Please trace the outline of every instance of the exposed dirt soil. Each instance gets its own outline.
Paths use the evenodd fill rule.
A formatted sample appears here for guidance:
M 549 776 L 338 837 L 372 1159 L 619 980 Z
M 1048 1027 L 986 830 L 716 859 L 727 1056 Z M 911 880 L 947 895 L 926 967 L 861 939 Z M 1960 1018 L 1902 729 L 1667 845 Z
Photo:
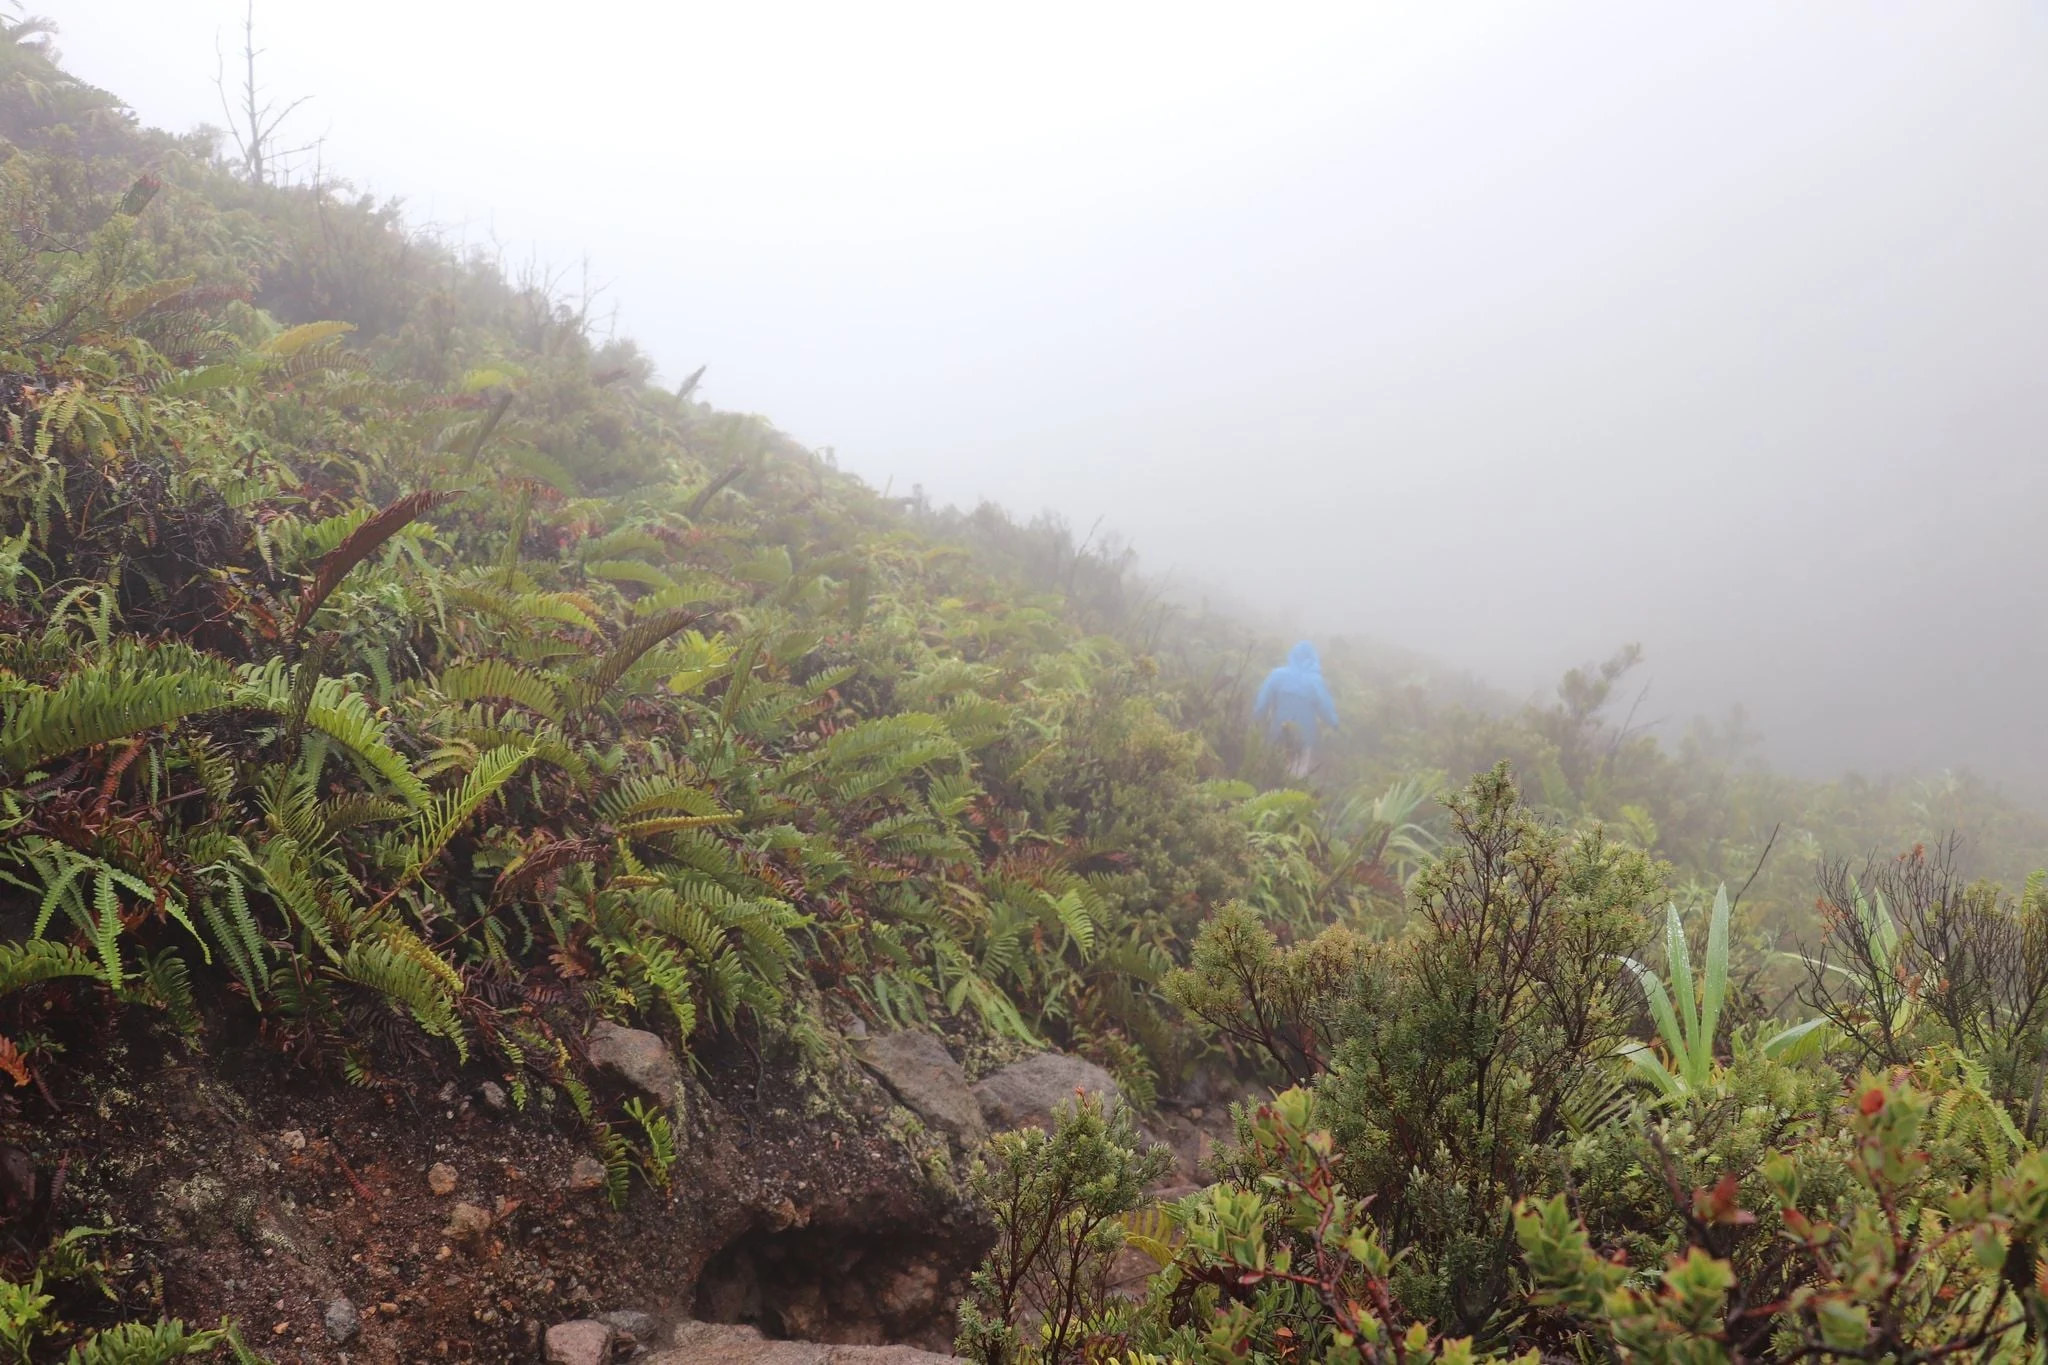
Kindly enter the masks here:
M 113 1224 L 91 1247 L 110 1264 L 106 1289 L 129 1314 L 162 1311 L 207 1324 L 231 1313 L 255 1346 L 282 1362 L 536 1359 L 547 1324 L 622 1308 L 680 1317 L 704 1300 L 730 1321 L 755 1321 L 772 1335 L 945 1344 L 952 1334 L 951 1298 L 992 1237 L 962 1199 L 944 1150 L 850 1062 L 820 1083 L 712 1060 L 688 1085 L 674 1189 L 661 1193 L 637 1182 L 624 1211 L 612 1211 L 601 1190 L 572 1188 L 571 1165 L 592 1150 L 564 1104 L 553 1118 L 492 1109 L 474 1078 L 427 1075 L 377 1091 L 344 1088 L 297 1069 L 251 1041 L 212 1044 L 203 1056 L 149 1034 L 110 1029 L 51 1070 L 51 1106 L 34 1090 L 21 1091 L 0 1138 L 19 1147 L 37 1173 L 33 1192 L 17 1189 L 0 1234 L 15 1269 L 65 1227 Z M 75 1323 L 111 1318 L 115 1304 L 77 1291 L 61 1305 Z M 325 1326 L 333 1302 L 346 1298 L 360 1313 L 360 1331 L 344 1345 Z M 813 1275 L 862 1286 L 862 1294 L 820 1294 Z M 434 1193 L 427 1172 L 439 1163 L 454 1170 L 453 1190 Z

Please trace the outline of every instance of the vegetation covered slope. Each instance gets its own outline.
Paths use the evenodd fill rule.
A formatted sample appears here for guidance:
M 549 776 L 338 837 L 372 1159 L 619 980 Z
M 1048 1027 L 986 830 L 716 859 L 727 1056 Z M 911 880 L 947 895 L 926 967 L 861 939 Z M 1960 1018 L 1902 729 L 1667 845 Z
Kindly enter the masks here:
M 1059 528 L 891 502 L 754 420 L 653 385 L 651 363 L 542 287 L 408 233 L 394 211 L 333 188 L 256 184 L 219 165 L 207 140 L 143 131 L 107 96 L 71 79 L 19 28 L 0 49 L 0 439 L 0 1067 L 29 1105 L 109 1005 L 154 1012 L 186 1038 L 250 1029 L 316 1074 L 397 1091 L 458 1065 L 500 1078 L 520 1107 L 589 1129 L 626 1194 L 626 1125 L 584 1088 L 583 1037 L 598 1017 L 655 1029 L 700 1056 L 717 1039 L 799 1056 L 844 1022 L 938 1023 L 972 1048 L 1062 1047 L 1102 1061 L 1141 1106 L 1201 1061 L 1332 1090 L 1348 1180 L 1406 1266 L 1397 1296 L 1442 1327 L 1484 1332 L 1524 1271 L 1504 1231 L 1535 1170 L 1618 1112 L 1604 1066 L 1654 1025 L 1610 959 L 1643 951 L 1653 887 L 1741 881 L 1729 1021 L 1764 1029 L 1769 947 L 1845 923 L 1846 894 L 1812 920 L 1814 857 L 1909 845 L 1961 823 L 1999 871 L 2040 846 L 2038 822 L 1971 788 L 1791 783 L 1703 730 L 1675 754 L 1607 718 L 1626 661 L 1568 677 L 1554 708 L 1460 708 L 1338 649 L 1331 660 L 1349 726 L 1307 793 L 1281 784 L 1286 755 L 1244 725 L 1266 644 L 1228 621 L 1157 613 L 1120 558 L 1077 550 Z M 1565 942 L 1515 929 L 1550 954 L 1506 981 L 1472 975 L 1497 946 L 1461 907 L 1475 830 L 1492 830 L 1493 856 L 1555 871 L 1578 915 Z M 1496 781 L 1447 811 L 1433 794 L 1506 755 L 1531 781 L 1531 806 Z M 2024 1046 L 1985 1062 L 1994 1104 L 2019 1100 L 2036 1064 Z M 1831 996 L 1844 1057 L 1869 1011 L 1855 990 Z M 641 1114 L 642 1169 L 667 1170 L 660 1123 Z M 1322 1156 L 1281 1136 L 1267 1145 L 1318 1181 Z M 1494 1011 L 1494 1032 L 1431 1011 L 1450 1000 Z M 1532 999 L 1584 1008 L 1525 1028 Z M 1997 1007 L 1971 1017 L 1984 1037 L 2013 1029 Z M 1988 891 L 2000 925 L 2032 922 Z
M 186 145 L 138 133 L 51 71 L 31 109 L 63 108 L 64 122 L 18 121 L 4 187 L 10 221 L 6 515 L 8 853 L 27 937 L 77 938 L 60 965 L 180 1010 L 223 989 L 241 996 L 283 1046 L 373 1082 L 384 1052 L 431 1037 L 502 1070 L 518 1094 L 574 1072 L 564 1048 L 590 1013 L 621 1013 L 689 1035 L 755 1017 L 803 1030 L 809 986 L 883 1020 L 964 1011 L 994 1034 L 1077 1043 L 1173 1059 L 1152 983 L 1205 910 L 1241 888 L 1255 859 L 1237 794 L 1204 787 L 1205 757 L 1149 665 L 912 529 L 902 513 L 761 425 L 646 386 L 647 367 L 626 345 L 594 346 L 581 320 L 548 298 L 408 240 L 369 206 L 235 182 Z M 15 1066 L 40 1065 L 34 1038 L 14 1029 Z

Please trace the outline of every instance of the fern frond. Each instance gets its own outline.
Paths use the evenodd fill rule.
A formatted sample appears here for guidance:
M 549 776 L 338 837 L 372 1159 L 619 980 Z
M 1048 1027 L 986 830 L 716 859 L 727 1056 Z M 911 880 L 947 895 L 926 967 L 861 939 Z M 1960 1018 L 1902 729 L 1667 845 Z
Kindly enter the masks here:
M 185 295 L 196 284 L 197 277 L 192 274 L 155 281 L 125 292 L 108 305 L 108 313 L 111 319 L 125 323 L 130 322 Z
M 373 937 L 351 944 L 335 970 L 344 980 L 379 994 L 409 1013 L 424 1031 L 452 1042 L 466 1061 L 468 1044 L 456 1012 L 454 994 L 441 976 L 386 937 Z
M 369 699 L 339 678 L 320 678 L 312 689 L 304 714 L 304 724 L 336 741 L 354 753 L 416 809 L 431 798 L 407 760 L 386 742 L 383 722 Z M 278 659 L 263 665 L 245 665 L 241 671 L 242 685 L 235 696 L 238 703 L 288 717 L 293 703 L 292 671 Z
M 602 560 L 585 563 L 584 570 L 589 576 L 614 583 L 628 583 L 655 591 L 673 590 L 678 586 L 670 577 L 652 565 L 636 560 Z
M 666 683 L 669 690 L 680 695 L 692 695 L 723 675 L 734 654 L 733 646 L 723 634 L 707 637 L 695 630 L 684 632 L 669 653 L 679 667 Z
M 733 812 L 721 812 L 713 815 L 699 816 L 659 816 L 625 822 L 617 827 L 618 833 L 630 838 L 649 838 L 657 835 L 729 823 L 738 818 Z
M 390 945 L 395 951 L 412 960 L 437 978 L 451 995 L 460 995 L 463 990 L 462 977 L 453 967 L 411 929 L 402 924 L 386 921 L 376 927 L 371 935 Z
M 562 719 L 561 698 L 554 684 L 547 679 L 502 659 L 492 658 L 452 665 L 441 674 L 437 685 L 442 694 L 456 701 L 471 701 L 495 698 L 514 702 L 551 720 Z
M 267 946 L 249 906 L 245 889 L 239 873 L 223 866 L 216 869 L 223 885 L 219 897 L 205 896 L 200 899 L 201 914 L 212 931 L 214 943 L 227 959 L 230 967 L 247 990 L 251 1001 L 260 1012 L 262 1008 L 260 982 L 268 973 Z
M 49 688 L 29 687 L 10 693 L 6 718 L 0 721 L 0 766 L 16 776 L 34 770 L 49 759 L 229 705 L 235 694 L 228 665 L 180 645 L 121 645 Z
M 654 617 L 630 627 L 622 633 L 609 652 L 579 680 L 577 702 L 579 708 L 593 705 L 604 697 L 642 656 L 691 624 L 697 618 L 694 613 L 678 610 Z
M 295 632 L 301 630 L 349 572 L 411 521 L 454 496 L 449 491 L 421 490 L 397 499 L 357 526 L 334 550 L 323 556 L 302 593 L 293 628 Z
M 72 1347 L 65 1365 L 166 1365 L 184 1358 L 212 1354 L 229 1339 L 225 1328 L 197 1330 L 176 1319 L 166 1319 L 148 1323 L 132 1321 L 97 1331 L 80 1344 Z
M 311 346 L 334 340 L 355 330 L 354 324 L 338 321 L 322 321 L 293 326 L 264 341 L 258 349 L 265 355 L 281 359 L 288 358 Z
M 665 555 L 669 550 L 668 544 L 641 525 L 629 525 L 583 541 L 576 548 L 577 556 L 587 563 L 637 554 Z
M 345 893 L 330 884 L 312 867 L 310 859 L 294 839 L 287 836 L 272 838 L 264 844 L 260 866 L 265 884 L 275 901 L 288 911 L 303 931 L 331 960 L 340 957 L 335 941 L 352 935 L 356 917 Z
M 94 904 L 94 919 L 91 935 L 94 947 L 103 963 L 108 985 L 118 990 L 125 978 L 118 942 L 123 926 L 118 898 L 113 880 L 102 873 L 95 881 Z
M 1179 1245 L 1185 1236 L 1166 1210 L 1157 1204 L 1123 1214 L 1120 1219 L 1125 1242 L 1142 1253 L 1162 1269 L 1171 1265 L 1177 1257 Z
M 123 1000 L 144 1004 L 164 1010 L 181 1033 L 189 1037 L 197 1035 L 200 1027 L 198 1008 L 185 963 L 174 950 L 166 948 L 154 954 L 142 956 L 139 970 L 130 976 L 121 993 Z
M 393 892 L 416 879 L 471 817 L 514 776 L 532 753 L 528 746 L 505 745 L 485 752 L 455 790 L 433 800 L 420 814 L 411 840 L 407 868 Z
M 1084 960 L 1092 956 L 1096 941 L 1097 919 L 1088 899 L 1078 888 L 1069 890 L 1057 898 L 1046 897 L 1047 904 L 1068 936 L 1079 949 Z
M 732 813 L 724 810 L 710 793 L 677 779 L 659 775 L 628 777 L 599 801 L 597 810 L 605 820 L 614 824 L 657 815 L 674 813 L 699 818 L 708 822 L 732 818 Z
M 72 945 L 41 939 L 0 943 L 0 997 L 42 982 L 67 977 L 98 977 L 101 969 L 92 959 Z

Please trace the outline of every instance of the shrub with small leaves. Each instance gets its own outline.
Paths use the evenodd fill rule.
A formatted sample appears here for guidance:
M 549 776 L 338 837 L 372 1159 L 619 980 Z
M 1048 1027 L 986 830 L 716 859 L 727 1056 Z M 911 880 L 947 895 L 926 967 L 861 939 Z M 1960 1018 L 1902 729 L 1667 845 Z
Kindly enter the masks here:
M 1600 1254 L 1562 1196 L 1523 1205 L 1516 1228 L 1539 1304 L 1560 1309 L 1584 1326 L 1600 1348 L 1655 1365 L 1772 1365 L 1799 1360 L 1934 1361 L 1967 1356 L 1980 1361 L 2037 1361 L 2045 1301 L 2033 1251 L 2048 1224 L 2048 1156 L 2031 1151 L 2001 1170 L 1993 1162 L 1961 1177 L 1941 1174 L 1926 1145 L 1931 1120 L 1949 1101 L 1901 1073 L 1865 1077 L 1852 1091 L 1841 1126 L 1852 1190 L 1832 1208 L 1814 1207 L 1806 1198 L 1796 1154 L 1777 1152 L 1761 1164 L 1783 1230 L 1766 1255 L 1730 1256 L 1758 1215 L 1742 1206 L 1734 1173 L 1682 1200 L 1679 1207 L 1691 1244 L 1652 1275 Z
M 1163 1341 L 1146 1343 L 1220 1362 L 1253 1359 L 1318 1361 L 1336 1365 L 1420 1365 L 1435 1361 L 1462 1363 L 1486 1357 L 1468 1338 L 1445 1339 L 1406 1315 L 1389 1284 L 1394 1261 L 1366 1214 L 1369 1201 L 1346 1194 L 1334 1166 L 1332 1134 L 1318 1123 L 1316 1094 L 1295 1087 L 1244 1115 L 1238 1164 L 1250 1177 L 1218 1184 L 1186 1199 L 1172 1211 L 1184 1234 L 1179 1254 L 1153 1295 L 1186 1306 L 1177 1316 L 1193 1324 Z
M 1142 1204 L 1145 1188 L 1168 1170 L 1171 1156 L 1162 1145 L 1144 1151 L 1129 1112 L 1114 1102 L 1079 1093 L 1056 1108 L 1052 1133 L 1034 1127 L 995 1135 L 985 1144 L 970 1170 L 970 1187 L 997 1220 L 998 1244 L 972 1278 L 969 1295 L 961 1304 L 957 1349 L 980 1365 L 1078 1361 L 1114 1348 L 1121 1329 L 1109 1295 L 1108 1269 L 1127 1238 L 1123 1218 Z

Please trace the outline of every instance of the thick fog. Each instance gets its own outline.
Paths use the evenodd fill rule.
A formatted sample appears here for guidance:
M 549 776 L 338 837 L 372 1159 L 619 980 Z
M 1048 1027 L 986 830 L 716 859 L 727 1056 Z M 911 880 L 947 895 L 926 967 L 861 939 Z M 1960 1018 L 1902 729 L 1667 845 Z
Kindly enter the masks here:
M 876 482 L 1115 527 L 1153 568 L 1265 605 L 1287 629 L 1369 632 L 1531 693 L 1565 667 L 1639 639 L 1655 682 L 1644 712 L 1677 717 L 1743 700 L 1777 758 L 1806 770 L 1970 765 L 2036 794 L 2048 789 L 2042 530 L 2048 492 L 2048 8 L 1979 2 L 1298 6 L 583 4 L 258 0 L 265 77 L 279 97 L 312 96 L 290 123 L 325 165 L 458 237 L 581 271 L 671 377 L 707 362 L 706 397 L 763 413 Z M 71 66 L 167 127 L 219 121 L 214 46 L 233 47 L 243 0 L 43 0 Z

